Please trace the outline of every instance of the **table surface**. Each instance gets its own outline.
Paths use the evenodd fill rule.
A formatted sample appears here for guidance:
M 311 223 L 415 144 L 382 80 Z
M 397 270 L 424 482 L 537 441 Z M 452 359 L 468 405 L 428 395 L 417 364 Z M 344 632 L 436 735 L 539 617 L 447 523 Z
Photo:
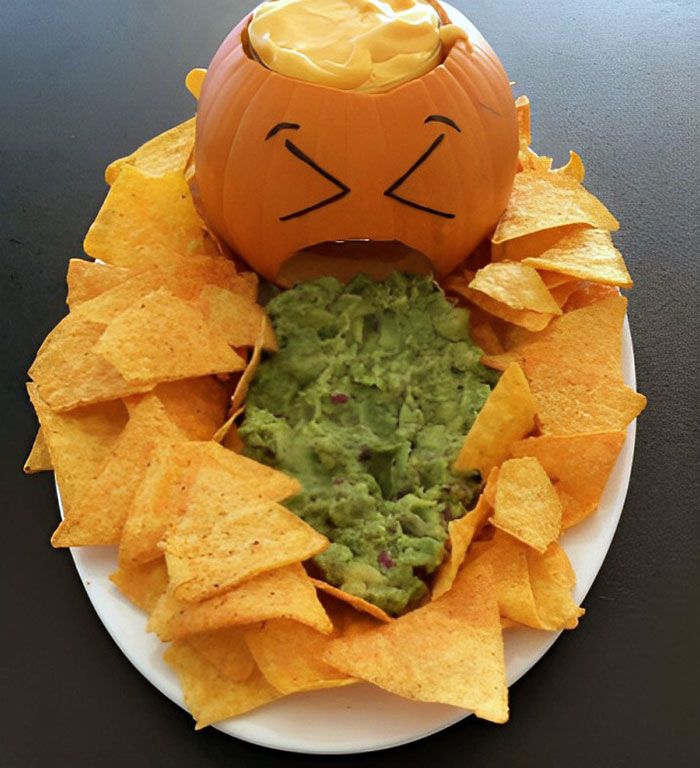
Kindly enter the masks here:
M 36 426 L 23 389 L 25 374 L 42 339 L 64 313 L 66 260 L 81 255 L 81 241 L 105 194 L 103 166 L 194 111 L 182 79 L 191 66 L 205 66 L 227 31 L 252 5 L 234 0 L 63 0 L 59 3 L 4 0 L 0 36 L 2 107 L 0 114 L 0 199 L 2 414 L 2 550 L 0 561 L 2 684 L 0 766 L 279 766 L 339 762 L 384 767 L 429 761 L 442 766 L 631 766 L 700 764 L 690 681 L 697 669 L 698 537 L 698 251 L 697 247 L 698 197 L 698 6 L 695 0 L 630 0 L 458 2 L 499 53 L 519 93 L 528 93 L 533 105 L 534 148 L 562 163 L 571 147 L 588 163 L 587 186 L 609 205 L 623 224 L 616 237 L 636 282 L 628 310 L 635 344 L 639 387 L 651 402 L 639 421 L 637 453 L 623 518 L 605 564 L 585 603 L 587 614 L 577 631 L 565 634 L 539 664 L 511 689 L 511 722 L 499 727 L 471 718 L 424 741 L 381 754 L 332 759 L 276 753 L 239 742 L 212 729 L 195 734 L 189 716 L 170 703 L 128 664 L 93 613 L 67 551 L 53 551 L 48 543 L 58 515 L 51 475 L 24 477 L 19 471 Z

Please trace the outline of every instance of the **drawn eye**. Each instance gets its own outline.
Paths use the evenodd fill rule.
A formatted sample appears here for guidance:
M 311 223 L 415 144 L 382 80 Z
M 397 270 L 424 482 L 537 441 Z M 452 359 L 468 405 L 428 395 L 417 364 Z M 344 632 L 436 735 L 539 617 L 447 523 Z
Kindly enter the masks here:
M 339 200 L 346 196 L 351 191 L 350 188 L 320 166 L 289 139 L 285 139 L 285 148 L 292 154 L 337 187 L 340 191 L 326 198 L 315 204 L 293 212 L 280 217 L 280 221 L 286 221 L 300 217 Z

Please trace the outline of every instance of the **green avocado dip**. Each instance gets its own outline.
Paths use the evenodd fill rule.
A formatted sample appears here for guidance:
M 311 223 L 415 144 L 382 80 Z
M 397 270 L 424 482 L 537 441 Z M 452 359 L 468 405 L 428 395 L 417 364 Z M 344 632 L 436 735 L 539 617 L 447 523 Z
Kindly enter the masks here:
M 245 418 L 240 430 L 247 455 L 299 479 L 304 490 L 285 504 L 333 543 L 314 560 L 326 581 L 397 615 L 416 605 L 428 592 L 425 580 L 444 559 L 448 521 L 461 517 L 474 502 L 482 481 L 478 472 L 457 474 L 450 470 L 466 434 L 495 383 L 497 375 L 478 363 L 482 352 L 469 338 L 469 311 L 452 306 L 432 279 L 395 273 L 383 283 L 360 275 L 344 286 L 332 277 L 302 283 L 270 300 L 267 308 L 278 338 L 279 350 L 260 365 L 247 397 Z

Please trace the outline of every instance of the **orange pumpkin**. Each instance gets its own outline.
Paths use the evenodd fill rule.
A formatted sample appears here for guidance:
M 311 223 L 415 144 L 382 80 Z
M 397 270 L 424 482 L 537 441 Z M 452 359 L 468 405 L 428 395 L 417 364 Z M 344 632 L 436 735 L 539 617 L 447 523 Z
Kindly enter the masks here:
M 319 243 L 350 240 L 397 241 L 426 255 L 438 277 L 450 272 L 491 232 L 506 206 L 517 165 L 518 139 L 516 113 L 508 77 L 492 49 L 473 25 L 461 17 L 459 25 L 467 31 L 468 39 L 455 42 L 440 65 L 421 77 L 383 93 L 361 93 L 335 89 L 285 77 L 264 67 L 248 54 L 247 18 L 232 31 L 215 55 L 205 76 L 199 99 L 195 145 L 195 177 L 205 217 L 213 231 L 262 276 L 275 281 L 283 263 L 298 252 Z

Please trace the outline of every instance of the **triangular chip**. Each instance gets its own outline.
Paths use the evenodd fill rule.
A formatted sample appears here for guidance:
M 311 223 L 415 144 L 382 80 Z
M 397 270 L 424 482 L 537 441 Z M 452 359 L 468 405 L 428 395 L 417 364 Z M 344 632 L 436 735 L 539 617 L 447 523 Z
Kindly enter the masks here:
M 578 618 L 586 612 L 574 602 L 570 593 L 575 583 L 575 574 L 566 553 L 558 542 L 553 542 L 542 555 L 528 548 L 527 557 L 530 581 L 537 608 L 539 619 L 543 627 L 574 629 L 578 624 Z
M 578 283 L 577 290 L 572 294 L 568 298 L 564 308 L 567 312 L 582 308 L 603 300 L 621 295 L 617 287 L 586 282 Z
M 101 294 L 117 286 L 134 275 L 139 270 L 134 270 L 124 267 L 116 267 L 111 265 L 80 259 L 70 259 L 67 276 L 68 293 L 67 303 L 71 310 L 83 303 L 95 298 Z
M 432 588 L 432 599 L 436 600 L 449 591 L 465 558 L 468 549 L 474 538 L 486 523 L 493 510 L 482 494 L 475 507 L 461 518 L 449 522 L 448 530 L 450 545 L 450 552 L 448 557 L 439 567 L 436 573 Z
M 23 467 L 23 471 L 27 474 L 32 474 L 44 471 L 52 470 L 53 466 L 48 448 L 41 428 L 39 428 L 36 434 L 32 447 Z
M 118 440 L 97 473 L 83 489 L 81 494 L 69 508 L 64 519 L 52 537 L 51 542 L 54 547 L 118 544 L 133 498 L 146 470 L 150 458 L 156 447 L 168 442 L 172 443 L 186 439 L 168 416 L 160 400 L 151 395 L 147 395 L 132 403 L 129 409 L 129 419 Z
M 520 261 L 528 257 L 534 257 L 553 247 L 566 235 L 589 228 L 583 225 L 576 224 L 541 230 L 509 240 L 497 243 L 492 241 L 491 248 L 491 258 L 492 262 L 505 261 Z
M 253 381 L 261 360 L 261 355 L 263 347 L 266 329 L 269 325 L 269 321 L 267 317 L 263 317 L 260 322 L 257 335 L 249 362 L 241 376 L 237 384 L 231 399 L 230 411 L 233 415 L 244 405 L 250 385 Z
M 269 620 L 260 628 L 249 630 L 246 634 L 246 641 L 258 667 L 271 685 L 285 695 L 297 692 L 342 686 L 354 683 L 354 679 L 324 662 L 322 657 L 331 640 L 340 634 L 336 628 L 331 635 L 325 635 L 305 625 L 286 619 Z
M 256 663 L 248 647 L 245 636 L 246 627 L 231 627 L 222 629 L 190 635 L 187 639 L 188 644 L 204 659 L 216 668 L 219 673 L 224 677 L 234 681 L 242 681 L 248 679 L 255 670 Z
M 503 643 L 493 573 L 490 567 L 477 564 L 471 568 L 461 570 L 451 590 L 441 598 L 402 616 L 395 621 L 358 635 L 333 641 L 323 658 L 328 663 L 351 676 L 366 680 L 388 691 L 410 699 L 449 704 L 474 711 L 477 716 L 497 722 L 504 722 L 508 719 L 507 692 Z
M 543 467 L 554 484 L 563 503 L 563 513 L 562 524 L 565 529 L 580 522 L 596 510 L 609 476 L 625 439 L 625 433 L 621 431 L 580 435 L 546 436 L 526 439 L 513 444 L 510 451 L 514 457 L 534 456 Z
M 384 622 L 392 622 L 394 619 L 378 606 L 360 597 L 347 592 L 320 579 L 312 578 L 311 581 L 317 589 L 329 595 L 361 612 L 371 616 Z
M 115 181 L 124 167 L 128 165 L 133 166 L 146 176 L 163 176 L 174 171 L 184 173 L 185 165 L 194 145 L 195 129 L 195 119 L 194 117 L 156 136 L 145 143 L 128 156 L 120 158 L 112 162 L 105 170 L 105 181 L 111 186 Z
M 503 355 L 482 357 L 484 363 L 500 369 L 516 359 L 522 366 L 537 404 L 538 417 L 543 433 L 564 434 L 622 430 L 644 407 L 647 399 L 624 384 L 621 373 L 621 331 L 626 309 L 626 300 L 618 294 L 584 308 L 569 312 L 558 318 L 544 331 L 538 334 L 525 334 L 516 346 Z
M 168 590 L 160 599 L 150 618 L 148 629 L 154 632 L 164 641 L 175 639 L 198 633 L 226 627 L 248 624 L 275 618 L 286 618 L 301 622 L 324 633 L 330 633 L 333 626 L 318 598 L 313 584 L 300 563 L 264 573 L 221 595 L 196 603 L 189 603 L 176 599 L 173 590 Z
M 29 375 L 37 385 L 40 395 L 53 410 L 66 411 L 82 406 L 125 397 L 150 390 L 156 382 L 145 382 L 127 381 L 111 363 L 95 352 L 95 346 L 106 329 L 104 325 L 91 322 L 72 314 L 64 318 L 51 332 L 42 345 L 29 371 Z
M 58 413 L 50 409 L 41 397 L 35 384 L 28 384 L 27 388 L 42 428 L 42 432 L 51 456 L 64 510 L 69 510 L 90 484 L 118 440 L 127 422 L 127 410 L 120 401 L 106 403 L 75 409 L 65 413 Z
M 541 313 L 530 310 L 516 310 L 484 294 L 469 287 L 469 278 L 451 277 L 444 281 L 444 288 L 466 298 L 485 312 L 507 322 L 523 327 L 531 331 L 539 331 L 545 329 L 554 316 L 554 313 Z
M 540 172 L 527 170 L 516 174 L 512 193 L 506 210 L 498 224 L 492 238 L 493 242 L 498 243 L 527 235 L 533 232 L 574 224 L 585 224 L 592 227 L 612 231 L 619 229 L 619 223 L 600 201 L 590 193 L 572 176 L 562 173 Z
M 477 291 L 515 310 L 528 310 L 541 313 L 561 314 L 561 309 L 553 299 L 548 289 L 535 269 L 517 261 L 503 261 L 489 264 L 478 271 L 468 286 L 473 290 Z
M 198 730 L 212 724 L 257 708 L 279 697 L 278 691 L 271 686 L 260 672 L 256 671 L 243 681 L 235 681 L 225 676 L 199 653 L 187 641 L 183 640 L 172 644 L 164 654 L 164 659 L 177 673 L 182 687 L 186 705 L 196 721 L 195 729 Z
M 205 470 L 201 468 L 187 500 L 185 514 L 166 534 L 163 543 L 171 583 L 178 598 L 187 601 L 202 600 L 225 591 L 262 572 L 309 559 L 329 546 L 327 539 L 285 507 L 241 489 L 241 484 L 224 468 L 211 465 Z
M 168 584 L 167 568 L 163 557 L 148 563 L 127 568 L 121 568 L 110 576 L 110 580 L 114 583 L 125 596 L 141 609 L 148 613 L 152 611 L 160 598 L 166 591 Z
M 480 471 L 482 478 L 486 478 L 493 467 L 501 464 L 508 457 L 511 444 L 531 433 L 535 425 L 536 405 L 527 381 L 520 366 L 513 362 L 505 371 L 496 386 L 490 394 L 466 437 L 454 466 L 461 471 L 476 469 Z
M 216 285 L 205 285 L 194 303 L 210 325 L 234 347 L 252 347 L 256 343 L 262 325 L 263 329 L 262 345 L 264 349 L 273 350 L 277 349 L 275 334 L 263 308 L 250 297 L 224 289 Z
M 553 486 L 544 469 L 537 459 L 528 457 L 506 460 L 500 467 L 495 495 L 494 515 L 491 520 L 492 524 L 542 553 L 559 537 L 561 529 L 562 511 L 561 503 Z
M 95 346 L 95 351 L 111 364 L 130 382 L 160 382 L 242 370 L 246 363 L 228 345 L 225 340 L 210 329 L 201 314 L 187 303 L 163 289 L 150 294 L 120 314 L 106 329 Z
M 114 182 L 95 221 L 89 229 L 84 242 L 85 252 L 92 257 L 114 265 L 130 267 L 152 266 L 191 254 L 208 253 L 215 256 L 216 250 L 204 236 L 203 223 L 195 209 L 187 182 L 181 172 L 173 171 L 159 177 L 149 177 L 133 166 L 125 165 Z
M 615 247 L 609 232 L 597 229 L 579 229 L 565 236 L 552 247 L 538 256 L 525 259 L 522 263 L 540 270 L 548 270 L 580 279 L 628 288 L 632 286 L 632 280 L 627 269 L 622 255 Z

